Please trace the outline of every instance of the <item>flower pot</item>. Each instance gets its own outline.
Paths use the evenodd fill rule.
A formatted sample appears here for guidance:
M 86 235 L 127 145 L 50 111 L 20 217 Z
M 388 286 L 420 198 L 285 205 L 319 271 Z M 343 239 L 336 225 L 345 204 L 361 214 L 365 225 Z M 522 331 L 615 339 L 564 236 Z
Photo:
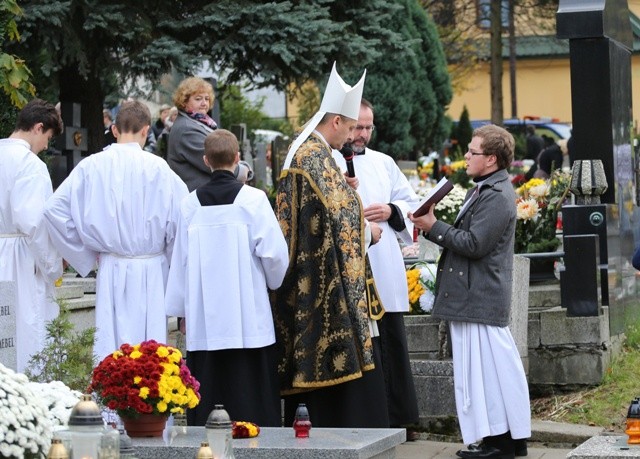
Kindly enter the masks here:
M 162 436 L 168 417 L 151 414 L 142 414 L 137 418 L 122 418 L 126 432 L 131 437 L 158 437 Z

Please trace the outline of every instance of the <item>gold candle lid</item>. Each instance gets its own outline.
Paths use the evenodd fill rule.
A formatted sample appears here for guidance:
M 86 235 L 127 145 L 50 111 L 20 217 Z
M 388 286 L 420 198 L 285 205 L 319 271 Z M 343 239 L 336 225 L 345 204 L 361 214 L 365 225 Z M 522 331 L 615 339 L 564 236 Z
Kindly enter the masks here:
M 51 446 L 49 450 L 47 455 L 47 459 L 70 459 L 65 447 L 60 439 L 52 439 Z
M 214 459 L 213 453 L 210 447 L 208 442 L 202 442 L 198 452 L 196 456 L 196 459 Z

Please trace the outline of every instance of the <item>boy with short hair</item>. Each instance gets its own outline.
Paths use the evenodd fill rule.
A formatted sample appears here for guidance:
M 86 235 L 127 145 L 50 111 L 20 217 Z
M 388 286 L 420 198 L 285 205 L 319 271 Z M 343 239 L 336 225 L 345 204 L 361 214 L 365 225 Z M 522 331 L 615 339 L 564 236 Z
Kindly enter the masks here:
M 142 149 L 146 141 L 151 121 L 149 109 L 140 101 L 127 101 L 122 104 L 113 129 L 118 142 L 107 147 L 103 151 L 85 158 L 79 163 L 46 204 L 45 217 L 53 241 L 66 260 L 83 276 L 87 275 L 98 261 L 96 301 L 96 342 L 93 353 L 101 359 L 125 343 L 136 344 L 149 339 L 167 342 L 167 323 L 164 308 L 164 293 L 179 212 L 179 203 L 189 193 L 181 179 L 172 171 L 164 160 Z
M 14 281 L 15 309 L 9 312 L 16 315 L 16 343 L 17 371 L 23 372 L 26 368 L 30 358 L 44 347 L 46 336 L 45 323 L 58 316 L 58 308 L 54 296 L 54 281 L 62 274 L 62 260 L 52 244 L 42 219 L 45 202 L 53 192 L 51 179 L 45 164 L 36 155 L 47 148 L 50 140 L 62 132 L 62 121 L 54 105 L 39 99 L 33 99 L 19 113 L 15 129 L 9 138 L 0 140 L 0 281 Z
M 233 419 L 253 422 L 263 426 L 280 426 L 280 400 L 276 357 L 274 328 L 267 288 L 275 289 L 280 286 L 288 266 L 288 249 L 282 232 L 264 191 L 241 184 L 233 174 L 239 159 L 239 147 L 236 137 L 227 130 L 219 129 L 206 136 L 204 162 L 213 171 L 210 181 L 194 190 L 182 202 L 178 232 L 167 285 L 166 308 L 169 315 L 186 318 L 187 362 L 193 376 L 202 383 L 200 388 L 201 402 L 195 409 L 187 412 L 188 425 L 204 425 L 215 404 L 223 404 Z

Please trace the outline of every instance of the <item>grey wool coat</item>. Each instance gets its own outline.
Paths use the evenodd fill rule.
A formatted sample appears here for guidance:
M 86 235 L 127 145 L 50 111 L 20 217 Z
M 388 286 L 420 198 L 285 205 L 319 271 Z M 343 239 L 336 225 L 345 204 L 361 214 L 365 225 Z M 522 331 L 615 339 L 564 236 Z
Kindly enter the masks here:
M 209 181 L 211 177 L 211 171 L 204 163 L 203 159 L 204 151 L 204 142 L 206 137 L 213 129 L 191 118 L 185 112 L 180 111 L 169 133 L 167 156 L 167 161 L 171 169 L 184 181 L 188 188 L 189 192 Z
M 427 238 L 444 248 L 438 264 L 436 284 L 436 297 L 432 313 L 434 317 L 450 321 L 470 322 L 503 327 L 508 325 L 510 317 L 514 244 L 516 217 L 516 195 L 506 170 L 499 170 L 482 182 L 479 194 L 473 196 L 465 212 L 459 216 L 453 226 L 440 221 L 435 222 Z M 472 188 L 467 195 L 467 199 L 474 193 Z

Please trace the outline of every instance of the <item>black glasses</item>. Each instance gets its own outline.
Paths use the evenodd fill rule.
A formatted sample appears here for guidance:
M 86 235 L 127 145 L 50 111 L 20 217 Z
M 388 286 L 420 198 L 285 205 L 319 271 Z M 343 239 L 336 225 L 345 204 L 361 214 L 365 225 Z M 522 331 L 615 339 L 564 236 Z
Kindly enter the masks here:
M 478 152 L 471 150 L 470 146 L 468 146 L 468 153 L 469 153 L 474 156 L 490 156 L 494 154 L 482 152 Z

